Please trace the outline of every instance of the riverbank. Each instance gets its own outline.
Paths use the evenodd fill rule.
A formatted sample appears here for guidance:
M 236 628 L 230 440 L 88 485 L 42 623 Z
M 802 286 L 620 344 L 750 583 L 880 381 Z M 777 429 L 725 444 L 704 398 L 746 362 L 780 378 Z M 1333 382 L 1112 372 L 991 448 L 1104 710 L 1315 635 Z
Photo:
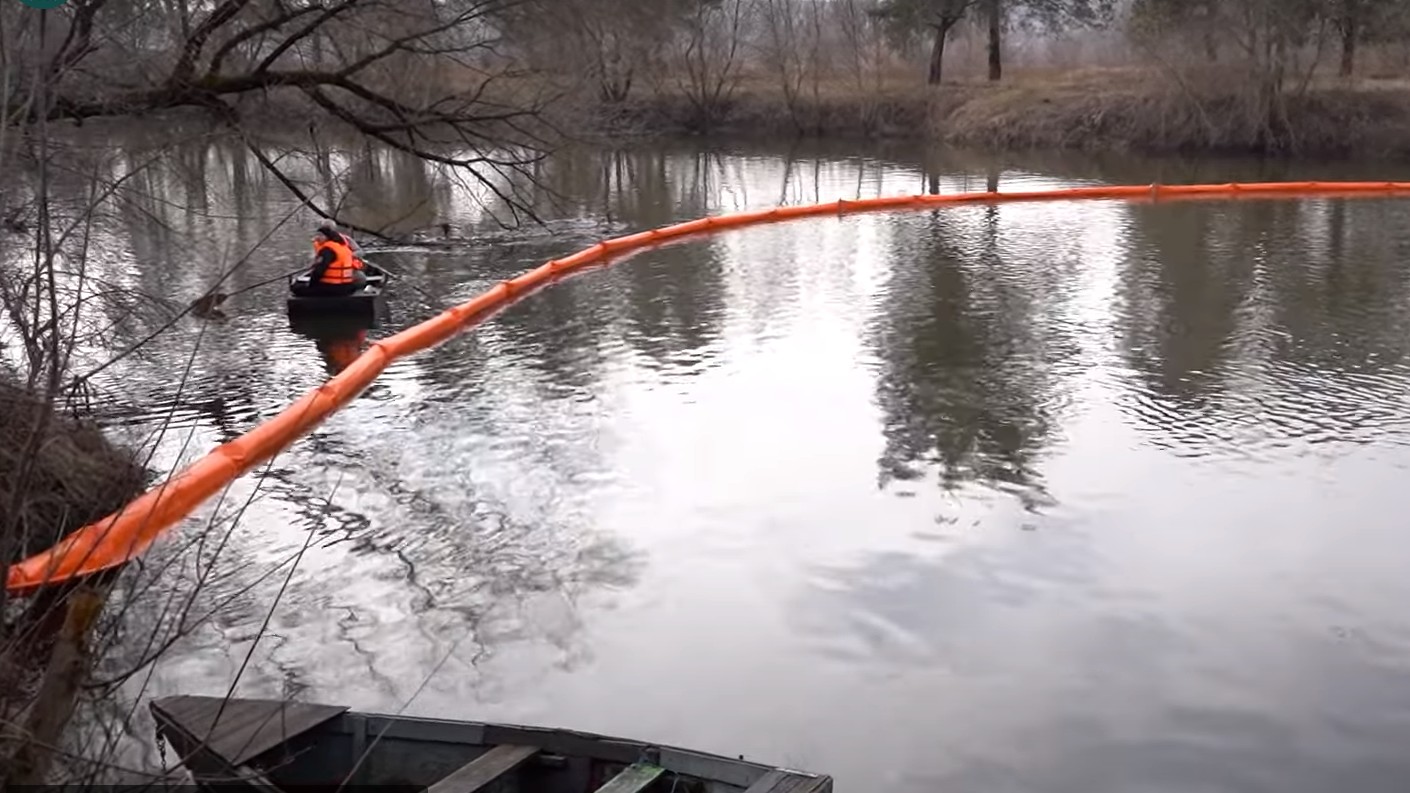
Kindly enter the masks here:
M 1277 154 L 1304 157 L 1410 157 L 1410 79 L 1320 80 L 1300 91 L 1290 88 L 1281 108 L 1271 109 L 1234 81 L 1219 78 L 1218 73 L 1172 76 L 1134 69 L 1092 69 L 1016 76 L 997 83 L 967 79 L 932 88 L 893 78 L 865 86 L 856 82 L 806 85 L 794 96 L 787 96 L 776 83 L 758 79 L 743 80 L 735 94 L 710 112 L 681 92 L 642 92 L 622 102 L 608 105 L 578 98 L 554 107 L 555 123 L 594 140 L 709 133 L 766 137 L 798 136 L 923 139 L 951 145 L 996 150 L 1059 149 L 1157 154 L 1192 153 L 1235 155 Z
M 894 74 L 868 81 L 838 80 L 802 84 L 795 93 L 784 93 L 778 81 L 761 74 L 745 77 L 727 99 L 708 107 L 678 86 L 641 87 L 621 102 L 603 102 L 590 85 L 538 76 L 503 80 L 489 100 L 510 107 L 536 103 L 553 131 L 544 138 L 610 146 L 633 142 L 705 135 L 776 142 L 800 138 L 920 142 L 996 152 L 1041 150 L 1126 153 L 1139 155 L 1268 156 L 1309 159 L 1386 158 L 1410 160 L 1410 76 L 1384 75 L 1353 80 L 1322 76 L 1303 86 L 1290 86 L 1274 108 L 1243 82 L 1214 70 L 1174 74 L 1136 68 L 1095 68 L 1014 74 L 997 83 L 970 76 L 929 88 L 914 73 Z M 243 116 L 266 131 L 302 135 L 304 128 L 287 126 L 289 116 L 306 111 L 294 96 L 278 94 L 249 100 L 240 106 Z M 352 134 L 343 124 L 330 120 L 317 122 L 321 135 Z
M 13 384 L 0 382 L 0 500 L 8 516 L 2 528 L 11 532 L 5 543 L 11 562 L 48 547 L 65 534 L 117 510 L 141 492 L 148 476 L 132 451 L 113 445 L 96 425 L 59 412 L 38 397 Z M 36 439 L 35 428 L 44 427 Z
M 134 452 L 111 443 L 97 426 L 61 411 L 40 396 L 14 383 L 0 380 L 0 498 L 5 562 L 11 562 L 47 548 L 64 535 L 118 509 L 141 492 L 148 476 Z M 0 776 L 24 785 L 44 781 L 57 755 L 53 747 L 58 745 L 87 678 L 89 633 L 103 606 L 103 596 L 97 590 L 82 589 L 56 599 L 53 595 L 29 601 L 27 609 L 7 609 L 0 627 L 0 717 L 6 725 L 0 750 Z

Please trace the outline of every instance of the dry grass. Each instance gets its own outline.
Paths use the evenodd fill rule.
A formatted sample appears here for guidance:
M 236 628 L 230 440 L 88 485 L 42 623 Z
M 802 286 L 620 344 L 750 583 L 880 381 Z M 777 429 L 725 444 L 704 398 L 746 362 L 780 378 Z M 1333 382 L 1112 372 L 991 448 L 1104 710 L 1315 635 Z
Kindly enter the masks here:
M 67 416 L 51 414 L 46 432 L 32 461 L 17 515 L 4 520 L 18 535 L 12 544 L 12 560 L 46 548 L 64 534 L 118 509 L 142 490 L 147 475 L 132 453 L 113 446 L 97 427 Z M 44 412 L 51 409 L 42 400 L 14 385 L 0 382 L 0 504 L 11 505 L 26 462 L 22 455 Z
M 791 102 L 774 75 L 756 68 L 742 76 L 727 102 L 707 118 L 668 75 L 637 86 L 625 101 L 606 104 L 580 75 L 522 74 L 496 82 L 493 99 L 510 103 L 553 96 L 544 113 L 547 121 L 573 138 L 596 141 L 709 133 L 777 140 L 804 137 L 935 140 L 962 146 L 995 149 L 1078 149 L 1151 153 L 1274 154 L 1314 157 L 1373 156 L 1410 158 L 1410 78 L 1401 70 L 1366 67 L 1364 76 L 1351 80 L 1330 75 L 1318 76 L 1306 86 L 1289 85 L 1283 107 L 1272 113 L 1237 72 L 1223 67 L 1185 68 L 1178 73 L 1149 67 L 1009 68 L 997 84 L 972 70 L 956 69 L 941 87 L 927 87 L 916 69 L 896 69 L 858 79 L 833 76 L 815 83 L 806 76 Z
M 931 93 L 909 73 L 868 77 L 863 85 L 852 79 L 831 79 L 817 82 L 805 81 L 791 103 L 774 76 L 756 73 L 743 76 L 714 118 L 707 119 L 688 97 L 668 81 L 633 92 L 625 101 L 609 104 L 598 101 L 593 91 L 561 89 L 564 97 L 549 109 L 555 125 L 583 137 L 618 139 L 624 137 L 691 135 L 706 132 L 772 137 L 791 137 L 799 134 L 838 137 L 915 137 L 925 135 Z
M 704 132 L 772 138 L 797 136 L 937 139 L 951 144 L 996 149 L 1062 148 L 1157 153 L 1284 154 L 1304 156 L 1410 156 L 1410 79 L 1390 74 L 1352 80 L 1319 76 L 1302 91 L 1290 86 L 1283 108 L 1273 113 L 1251 92 L 1239 88 L 1244 82 L 1225 73 L 1173 75 L 1150 69 L 1113 67 L 1070 70 L 1038 69 L 1010 70 L 1001 83 L 989 83 L 982 75 L 962 74 L 935 89 L 920 84 L 917 73 L 888 74 L 864 87 L 851 80 L 807 84 L 791 104 L 769 76 L 755 73 L 742 80 L 732 99 L 708 125 L 684 95 L 667 89 L 637 91 L 625 102 L 608 105 L 597 101 L 589 92 L 579 92 L 552 108 L 557 125 L 587 137 L 666 136 Z
M 769 137 L 790 137 L 797 134 L 842 137 L 911 137 L 925 134 L 928 104 L 924 93 L 915 91 L 876 94 L 834 89 L 799 96 L 791 107 L 779 92 L 741 90 L 724 105 L 716 118 L 707 120 L 686 97 L 667 93 L 638 97 L 613 105 L 595 105 L 577 116 L 577 128 L 602 136 L 672 135 L 714 132 L 725 134 L 748 134 Z
M 1347 81 L 1331 79 L 1314 80 L 1305 91 L 1290 91 L 1281 110 L 1271 111 L 1250 92 L 1225 87 L 1239 82 L 1214 74 L 1192 74 L 1182 81 L 1149 72 L 1128 69 L 1075 72 L 1064 78 L 1029 83 L 1019 82 L 973 93 L 968 100 L 933 119 L 938 136 L 949 143 L 997 148 L 1072 148 L 1158 152 L 1275 153 L 1309 156 L 1410 156 L 1410 88 L 1386 81 Z

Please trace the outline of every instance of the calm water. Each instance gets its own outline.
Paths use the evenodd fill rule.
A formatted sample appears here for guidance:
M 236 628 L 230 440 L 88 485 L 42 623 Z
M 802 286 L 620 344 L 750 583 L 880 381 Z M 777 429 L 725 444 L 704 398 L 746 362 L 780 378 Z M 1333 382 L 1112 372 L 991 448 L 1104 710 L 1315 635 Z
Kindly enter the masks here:
M 1403 790 L 1410 736 L 1410 550 L 1403 498 L 1410 446 L 1410 203 L 1394 199 L 1144 205 L 1107 202 L 979 207 L 808 220 L 722 234 L 638 255 L 531 297 L 474 332 L 394 367 L 360 399 L 188 524 L 150 555 L 113 670 L 143 655 L 150 624 L 187 635 L 122 689 L 129 703 L 174 693 L 239 692 L 439 716 L 539 723 L 638 737 L 831 773 L 842 791 L 1246 791 Z M 563 156 L 543 176 L 562 198 L 543 205 L 547 228 L 501 231 L 463 191 L 404 162 L 362 162 L 356 212 L 422 226 L 448 220 L 481 243 L 459 252 L 398 250 L 372 257 L 403 273 L 383 335 L 429 315 L 445 304 L 604 236 L 728 209 L 938 189 L 1027 189 L 1091 183 L 1401 175 L 1376 167 L 1274 169 L 1253 164 L 1095 161 L 1039 156 L 1002 160 L 837 146 L 833 150 L 671 147 Z M 278 287 L 239 295 L 225 324 L 187 323 L 101 377 L 115 432 L 142 439 L 163 428 L 154 463 L 169 468 L 248 428 L 328 376 L 327 344 L 289 331 Z M 106 227 L 112 279 L 187 301 L 292 209 L 235 147 L 215 145 L 152 177 L 143 203 Z M 287 271 L 306 257 L 311 216 L 303 212 L 275 234 L 236 285 Z M 244 512 L 238 525 L 195 542 L 204 521 Z M 141 332 L 115 329 L 118 348 Z

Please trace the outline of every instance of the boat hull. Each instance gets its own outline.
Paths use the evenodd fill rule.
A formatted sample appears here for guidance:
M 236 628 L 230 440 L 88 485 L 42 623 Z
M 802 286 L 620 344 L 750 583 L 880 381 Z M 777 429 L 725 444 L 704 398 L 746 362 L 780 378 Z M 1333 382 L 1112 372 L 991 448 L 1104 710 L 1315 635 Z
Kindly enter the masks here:
M 232 785 L 273 791 L 346 789 L 370 785 L 386 791 L 453 793 L 514 789 L 537 793 L 589 793 L 599 791 L 718 793 L 832 793 L 832 778 L 698 751 L 571 730 L 354 712 L 343 707 L 281 701 L 181 696 L 156 700 L 150 704 L 159 735 L 170 743 L 200 786 L 228 788 Z
M 366 288 L 354 294 L 345 296 L 303 296 L 289 295 L 286 300 L 287 310 L 292 314 L 374 315 L 382 306 L 384 299 L 380 290 L 373 288 Z

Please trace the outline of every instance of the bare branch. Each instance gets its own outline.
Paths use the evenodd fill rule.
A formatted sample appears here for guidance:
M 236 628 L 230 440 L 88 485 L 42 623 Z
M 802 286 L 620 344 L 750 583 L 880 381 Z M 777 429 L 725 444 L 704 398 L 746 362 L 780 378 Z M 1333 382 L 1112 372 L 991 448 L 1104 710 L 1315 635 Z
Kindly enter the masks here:
M 188 82 L 194 74 L 196 61 L 210 36 L 221 27 L 236 17 L 248 4 L 251 0 L 226 0 L 213 10 L 210 16 L 194 30 L 183 46 L 181 57 L 173 69 L 169 83 L 179 84 Z

